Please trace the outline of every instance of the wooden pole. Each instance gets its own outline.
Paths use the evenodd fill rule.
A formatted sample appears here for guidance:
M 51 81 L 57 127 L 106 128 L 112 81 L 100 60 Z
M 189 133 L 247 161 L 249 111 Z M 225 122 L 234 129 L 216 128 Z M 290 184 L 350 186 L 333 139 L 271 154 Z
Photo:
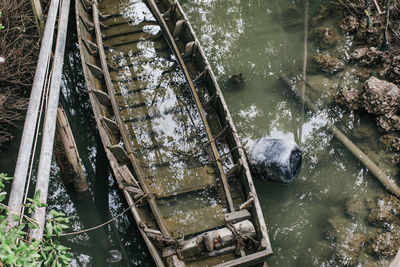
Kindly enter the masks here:
M 38 31 L 40 38 L 40 40 L 43 36 L 44 28 L 45 30 L 44 18 L 41 5 L 40 2 L 40 0 L 31 0 L 31 3 L 33 11 L 35 17 L 35 21 Z
M 38 113 L 42 95 L 47 69 L 47 64 L 50 59 L 50 55 L 53 42 L 53 38 L 59 0 L 52 0 L 50 6 L 43 36 L 41 46 L 30 97 L 28 108 L 26 115 L 23 132 L 19 149 L 13 181 L 9 197 L 8 205 L 10 208 L 9 216 L 15 213 L 19 214 L 21 210 L 21 205 L 23 198 L 26 184 L 26 180 L 32 151 L 34 137 L 38 119 Z M 18 223 L 10 219 L 10 226 L 14 226 Z
M 63 178 L 64 183 L 69 184 L 73 186 L 74 191 L 79 193 L 88 191 L 89 187 L 84 170 L 83 169 L 78 151 L 76 145 L 65 111 L 59 107 L 57 111 L 56 136 L 54 149 L 56 153 L 57 163 L 61 170 L 61 174 Z
M 349 139 L 328 119 L 324 119 L 325 122 L 328 128 L 343 145 L 358 159 L 364 164 L 384 186 L 388 190 L 393 194 L 398 197 L 400 197 L 400 189 L 394 181 L 390 178 L 363 152 Z M 308 107 L 311 110 L 315 113 L 319 113 L 320 112 L 317 106 L 316 106 L 305 96 L 303 99 L 304 102 Z M 283 82 L 290 87 L 295 94 L 299 96 L 293 84 L 287 76 L 281 75 L 280 77 Z
M 303 61 L 302 76 L 304 81 L 306 81 L 307 66 L 308 48 L 307 50 L 308 40 L 308 18 L 309 0 L 305 1 L 304 22 L 304 31 L 303 52 Z M 301 123 L 300 121 L 299 136 L 299 144 L 303 143 L 302 142 L 302 137 L 304 118 L 304 103 L 302 100 L 301 107 L 301 113 L 300 117 Z M 301 89 L 301 99 L 305 99 L 305 94 L 306 86 L 304 82 Z
M 66 40 L 70 4 L 70 0 L 63 0 L 59 18 L 57 39 L 53 65 L 53 74 L 51 78 L 50 90 L 44 122 L 42 143 L 35 192 L 41 190 L 39 201 L 45 203 L 47 199 L 51 162 L 53 151 L 54 138 L 56 123 L 58 103 L 59 101 L 60 87 Z M 32 229 L 29 235 L 32 239 L 41 240 L 43 235 L 43 226 L 45 222 L 46 208 L 42 207 L 40 208 L 36 208 L 32 218 L 38 223 L 39 227 L 36 229 Z

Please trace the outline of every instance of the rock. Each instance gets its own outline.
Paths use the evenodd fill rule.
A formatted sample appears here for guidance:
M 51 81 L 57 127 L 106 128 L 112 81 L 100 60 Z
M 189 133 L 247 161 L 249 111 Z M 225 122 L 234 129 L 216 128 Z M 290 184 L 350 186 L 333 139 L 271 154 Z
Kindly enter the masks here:
M 400 236 L 399 229 L 395 230 L 393 230 L 388 232 L 380 233 L 378 234 L 369 241 L 369 244 L 370 248 L 375 255 L 379 257 L 390 257 L 396 255 L 398 248 L 399 250 L 400 244 Z
M 396 197 L 392 195 L 386 194 L 388 195 L 383 195 L 377 198 L 375 202 L 372 202 L 370 207 L 371 209 L 370 213 L 368 217 L 368 222 L 375 226 L 381 227 L 385 227 L 389 224 L 395 224 L 400 225 L 400 215 L 399 217 L 400 209 L 400 200 Z
M 379 136 L 378 139 L 379 141 L 387 147 L 389 147 L 394 150 L 396 151 L 400 151 L 400 137 L 399 133 L 395 132 L 392 132 L 387 134 Z
M 334 73 L 341 71 L 344 69 L 344 63 L 338 59 L 334 57 L 327 55 L 321 54 L 317 54 L 317 55 L 313 57 L 313 61 L 317 68 L 324 72 L 333 74 Z
M 391 113 L 396 114 L 399 109 L 400 91 L 399 87 L 392 83 L 379 79 L 375 77 L 372 77 L 366 81 L 364 85 L 363 102 L 364 107 L 369 113 L 374 114 L 380 116 Z
M 358 263 L 358 259 L 360 254 L 361 248 L 365 240 L 364 235 L 358 232 L 355 228 L 353 223 L 347 219 L 339 216 L 336 216 L 328 219 L 328 233 L 332 239 L 333 238 L 335 242 L 333 243 L 335 251 L 334 254 L 336 259 L 341 266 L 352 266 Z
M 4 64 L 5 62 L 5 58 L 4 57 L 0 57 L 0 64 Z
M 288 183 L 292 182 L 300 171 L 302 158 L 300 148 L 293 141 L 278 139 L 259 138 L 252 147 L 250 152 L 249 159 L 251 173 L 257 178 L 269 181 L 284 183 Z
M 353 51 L 350 55 L 351 60 L 356 60 L 360 66 L 371 66 L 380 63 L 383 52 L 379 51 L 376 47 L 360 47 L 362 48 L 357 48 L 353 50 Z
M 363 68 L 355 72 L 356 77 L 360 80 L 358 81 L 364 82 L 371 77 L 371 73 L 370 69 L 366 68 Z
M 346 214 L 350 216 L 353 220 L 363 216 L 366 215 L 367 215 L 367 208 L 364 202 L 359 200 L 361 199 L 355 198 L 346 202 L 345 206 L 345 210 Z
M 383 67 L 379 72 L 379 77 L 392 81 L 397 84 L 400 84 L 400 56 L 392 56 L 392 57 L 386 54 L 382 55 Z
M 315 12 L 312 17 L 311 21 L 311 25 L 314 26 L 318 25 L 319 24 L 326 19 L 331 15 L 331 10 L 328 6 L 324 5 L 321 5 Z
M 361 91 L 353 87 L 341 86 L 335 98 L 335 101 L 340 105 L 348 110 L 358 110 L 362 108 L 362 98 L 361 100 L 362 93 Z
M 242 73 L 240 72 L 233 74 L 230 79 L 231 79 L 232 82 L 236 84 L 244 83 L 245 80 Z
M 387 132 L 396 130 L 400 130 L 400 117 L 392 112 L 390 112 L 378 117 L 377 118 L 377 125 L 383 132 Z
M 318 44 L 318 47 L 322 49 L 326 49 L 336 44 L 338 40 L 338 37 L 336 31 L 328 27 L 318 27 L 313 30 L 311 34 L 315 39 Z
M 354 125 L 354 127 L 352 131 L 352 137 L 357 140 L 369 141 L 365 143 L 367 143 L 368 147 L 371 147 L 371 144 L 375 142 L 376 143 L 376 139 L 379 135 L 379 133 L 373 122 L 371 122 L 369 117 L 367 118 L 364 117 L 360 119 L 359 123 Z M 377 149 L 378 147 L 376 144 L 373 148 Z
M 365 57 L 366 57 L 368 51 L 368 47 L 360 47 L 362 48 L 357 48 L 353 50 L 354 51 L 350 54 L 350 58 L 354 60 L 359 60 Z
M 343 19 L 340 27 L 346 32 L 351 33 L 355 33 L 359 27 L 359 23 L 356 17 L 352 15 L 351 15 L 349 16 L 348 16 Z

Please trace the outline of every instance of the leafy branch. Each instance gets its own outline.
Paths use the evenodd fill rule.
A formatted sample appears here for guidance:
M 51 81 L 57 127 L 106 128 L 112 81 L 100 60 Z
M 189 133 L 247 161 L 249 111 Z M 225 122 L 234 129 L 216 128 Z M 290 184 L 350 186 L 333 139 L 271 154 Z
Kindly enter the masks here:
M 69 219 L 62 213 L 52 210 L 50 211 L 45 228 L 46 233 L 42 241 L 33 240 L 33 243 L 26 240 L 28 229 L 38 229 L 38 224 L 29 217 L 23 214 L 13 214 L 10 218 L 14 221 L 20 221 L 20 224 L 12 227 L 9 226 L 9 208 L 3 202 L 7 194 L 4 190 L 5 184 L 12 179 L 5 174 L 0 174 L 0 266 L 28 266 L 26 267 L 47 266 L 55 267 L 64 266 L 69 266 L 70 259 L 69 248 L 61 245 L 58 239 L 63 230 L 68 228 Z M 44 207 L 48 205 L 39 202 L 40 191 L 37 191 L 33 198 L 28 198 L 28 202 L 25 206 L 28 214 L 32 214 L 37 207 Z

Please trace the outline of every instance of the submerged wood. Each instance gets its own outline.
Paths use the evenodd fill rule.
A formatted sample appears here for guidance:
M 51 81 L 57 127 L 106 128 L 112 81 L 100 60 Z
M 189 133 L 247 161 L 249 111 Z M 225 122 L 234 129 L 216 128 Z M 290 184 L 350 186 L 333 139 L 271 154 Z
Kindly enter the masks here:
M 238 258 L 242 259 L 241 263 L 263 262 L 272 252 L 262 212 L 244 153 L 227 107 L 209 64 L 191 26 L 177 1 L 125 1 L 130 5 L 139 5 L 144 17 L 125 17 L 112 0 L 95 2 L 90 7 L 85 0 L 75 0 L 80 52 L 86 84 L 101 139 L 115 178 L 124 195 L 146 244 L 157 266 L 215 265 L 225 261 L 235 265 Z M 236 245 L 242 242 L 234 242 L 226 247 L 215 246 L 189 259 L 182 256 L 180 250 L 185 242 L 194 236 L 200 236 L 211 231 L 216 231 L 247 220 L 254 231 L 254 237 L 243 241 L 243 246 Z M 249 210 L 236 211 L 252 195 L 252 204 L 248 206 Z M 166 254 L 162 254 L 166 247 L 178 248 Z M 210 199 L 202 194 L 210 195 Z
M 77 148 L 76 143 L 74 138 L 65 112 L 62 108 L 58 108 L 57 112 L 57 116 L 56 139 L 54 148 L 56 152 L 56 156 L 58 165 L 61 171 L 61 175 L 65 183 L 73 186 L 75 192 L 81 193 L 89 190 L 89 186 L 86 177 Z
M 353 155 L 363 163 L 365 167 L 369 169 L 374 176 L 379 180 L 386 189 L 396 196 L 400 198 L 400 189 L 396 183 L 388 176 L 362 151 L 348 138 L 328 119 L 324 119 L 325 122 L 328 128 L 335 136 Z M 299 95 L 293 84 L 287 76 L 281 74 L 280 78 L 298 97 Z M 305 96 L 303 99 L 304 102 L 308 107 L 311 110 L 315 113 L 319 113 L 320 111 L 316 105 L 315 105 Z

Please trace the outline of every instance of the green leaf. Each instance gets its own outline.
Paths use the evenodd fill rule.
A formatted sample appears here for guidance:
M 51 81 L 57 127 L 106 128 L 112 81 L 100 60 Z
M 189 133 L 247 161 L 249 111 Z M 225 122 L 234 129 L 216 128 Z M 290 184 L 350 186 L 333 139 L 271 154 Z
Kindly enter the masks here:
M 5 198 L 7 194 L 7 192 L 0 192 L 0 202 L 2 202 Z
M 46 238 L 49 239 L 50 239 L 53 233 L 53 225 L 51 223 L 47 223 L 45 229 L 46 227 Z
M 19 221 L 20 220 L 20 216 L 16 214 L 12 214 L 12 216 L 11 216 L 13 221 Z

